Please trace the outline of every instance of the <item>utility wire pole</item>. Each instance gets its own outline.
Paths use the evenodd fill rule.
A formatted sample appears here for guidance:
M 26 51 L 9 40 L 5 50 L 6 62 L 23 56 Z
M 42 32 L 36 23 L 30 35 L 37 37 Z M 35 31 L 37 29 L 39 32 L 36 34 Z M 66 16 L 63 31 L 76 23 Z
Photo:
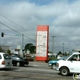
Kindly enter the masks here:
M 54 53 L 54 37 L 57 37 L 55 36 L 51 36 L 52 38 L 52 56 Z
M 22 34 L 22 55 L 24 58 L 24 52 L 23 54 L 24 48 L 24 34 Z
M 64 42 L 63 44 L 63 55 L 64 53 Z
M 24 34 L 22 34 L 22 51 L 24 47 Z

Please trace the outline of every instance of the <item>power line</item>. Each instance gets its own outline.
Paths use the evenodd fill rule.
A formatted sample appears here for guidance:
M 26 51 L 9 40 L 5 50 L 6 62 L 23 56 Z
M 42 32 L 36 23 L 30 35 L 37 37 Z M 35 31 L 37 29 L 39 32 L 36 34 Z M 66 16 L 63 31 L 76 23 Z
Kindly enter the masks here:
M 16 23 L 5 16 L 0 13 L 1 17 L 2 16 L 16 25 L 25 30 L 28 31 L 28 30 Z
M 0 23 L 5 26 L 18 33 L 21 34 L 21 33 L 13 29 L 1 22 Z
M 5 16 L 0 13 L 1 17 L 2 16 L 16 25 L 27 31 L 29 31 L 18 24 L 14 22 Z M 20 33 L 18 34 L 23 34 L 13 29 L 8 26 L 7 26 L 1 22 L 3 25 L 9 28 L 14 31 Z M 25 37 L 35 41 L 35 40 L 27 36 L 25 36 Z
M 13 23 L 25 30 L 28 30 L 24 28 L 11 20 L 0 13 L 1 17 L 2 16 Z
M 22 35 L 23 34 L 13 29 L 1 22 L 0 23 L 5 26 L 14 31 Z M 35 40 L 26 36 L 25 37 L 35 41 Z

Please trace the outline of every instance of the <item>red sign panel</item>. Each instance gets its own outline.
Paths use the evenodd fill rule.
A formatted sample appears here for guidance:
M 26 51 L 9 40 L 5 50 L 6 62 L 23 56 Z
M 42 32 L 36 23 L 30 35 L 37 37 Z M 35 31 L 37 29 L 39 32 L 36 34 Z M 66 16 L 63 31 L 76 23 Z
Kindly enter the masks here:
M 36 52 L 36 60 L 40 61 L 38 60 L 43 61 L 44 61 L 48 59 L 48 45 L 49 31 L 49 26 L 47 25 L 40 25 L 38 26 L 37 27 L 37 39 Z

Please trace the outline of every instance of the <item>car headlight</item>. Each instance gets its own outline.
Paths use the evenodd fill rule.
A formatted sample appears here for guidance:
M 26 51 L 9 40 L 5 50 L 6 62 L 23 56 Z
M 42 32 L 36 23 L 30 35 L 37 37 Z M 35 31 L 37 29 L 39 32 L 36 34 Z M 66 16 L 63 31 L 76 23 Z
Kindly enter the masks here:
M 56 63 L 56 67 L 59 67 L 59 63 Z
M 17 58 L 18 61 L 20 58 Z

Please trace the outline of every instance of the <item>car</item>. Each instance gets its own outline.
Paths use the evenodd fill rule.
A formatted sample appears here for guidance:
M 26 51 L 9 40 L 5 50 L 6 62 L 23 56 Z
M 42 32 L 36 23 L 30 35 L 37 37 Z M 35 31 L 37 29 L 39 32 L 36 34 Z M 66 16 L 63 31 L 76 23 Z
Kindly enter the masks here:
M 4 52 L 0 52 L 0 69 L 4 68 L 8 69 L 12 68 L 13 64 L 12 65 L 12 60 L 9 54 L 8 54 Z
M 58 60 L 51 60 L 48 62 L 48 66 L 52 69 L 55 69 L 56 64 Z
M 64 56 L 59 59 L 54 60 L 50 60 L 48 63 L 48 65 L 51 69 L 55 69 L 56 67 L 56 65 L 57 61 L 62 60 L 68 56 Z
M 72 73 L 80 73 L 80 61 L 75 59 L 78 57 L 79 57 L 80 59 L 79 54 L 80 56 L 80 52 L 73 52 L 63 60 L 61 60 L 57 61 L 56 65 L 56 69 L 55 70 L 59 71 L 62 76 L 66 76 Z
M 25 59 L 16 54 L 13 54 L 11 55 L 12 61 L 13 66 L 24 66 L 29 64 L 29 63 L 28 59 Z

